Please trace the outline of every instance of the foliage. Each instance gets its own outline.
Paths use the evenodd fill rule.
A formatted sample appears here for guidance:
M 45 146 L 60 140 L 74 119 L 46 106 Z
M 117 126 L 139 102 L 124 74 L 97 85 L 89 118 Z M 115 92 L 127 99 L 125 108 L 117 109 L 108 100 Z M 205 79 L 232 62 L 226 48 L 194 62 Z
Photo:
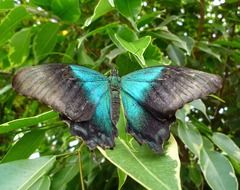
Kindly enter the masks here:
M 89 189 L 187 189 L 238 189 L 238 183 L 237 178 L 240 174 L 240 130 L 239 126 L 240 122 L 240 27 L 239 23 L 240 7 L 239 2 L 235 0 L 227 1 L 201 1 L 183 0 L 179 1 L 104 0 L 95 1 L 85 0 L 36 0 L 24 1 L 0 0 L 0 124 L 0 154 L 1 158 L 0 171 L 0 189 L 80 189 L 84 188 Z M 71 63 L 83 65 L 103 73 L 108 73 L 110 63 L 115 63 L 122 75 L 143 67 L 165 64 L 185 66 L 221 75 L 223 79 L 223 87 L 216 96 L 209 96 L 205 101 L 197 100 L 184 106 L 176 115 L 178 120 L 172 127 L 172 136 L 167 144 L 163 155 L 157 155 L 144 146 L 140 147 L 134 140 L 125 133 L 125 122 L 122 113 L 118 124 L 119 136 L 114 150 L 97 150 L 91 153 L 79 138 L 71 136 L 67 126 L 57 118 L 57 114 L 44 105 L 16 94 L 11 88 L 11 82 L 14 71 L 22 67 L 50 62 Z

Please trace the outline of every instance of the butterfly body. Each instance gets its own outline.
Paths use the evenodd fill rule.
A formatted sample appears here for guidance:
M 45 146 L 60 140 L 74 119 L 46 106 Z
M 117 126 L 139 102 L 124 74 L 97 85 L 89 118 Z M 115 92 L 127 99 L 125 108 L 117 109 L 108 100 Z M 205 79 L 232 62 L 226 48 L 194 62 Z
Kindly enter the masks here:
M 80 66 L 75 65 L 53 64 L 47 64 L 23 69 L 16 74 L 13 80 L 13 85 L 14 89 L 22 94 L 38 100 L 50 106 L 55 110 L 60 112 L 61 118 L 69 124 L 73 134 L 81 137 L 86 143 L 91 150 L 99 146 L 106 148 L 110 148 L 114 147 L 114 139 L 117 135 L 117 130 L 116 126 L 119 119 L 120 105 L 122 101 L 127 122 L 127 131 L 140 143 L 146 143 L 157 152 L 162 152 L 163 144 L 169 137 L 170 131 L 170 125 L 175 119 L 175 112 L 186 103 L 214 92 L 221 87 L 221 79 L 219 76 L 186 68 L 165 66 L 151 67 L 136 71 L 119 78 L 117 70 L 113 69 L 109 77 L 107 77 L 96 71 Z

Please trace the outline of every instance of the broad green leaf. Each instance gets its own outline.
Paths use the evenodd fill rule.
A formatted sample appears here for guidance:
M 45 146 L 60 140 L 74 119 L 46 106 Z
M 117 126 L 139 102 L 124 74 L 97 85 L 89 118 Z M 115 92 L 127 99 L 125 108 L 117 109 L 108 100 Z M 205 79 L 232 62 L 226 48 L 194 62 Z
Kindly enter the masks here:
M 14 33 L 14 31 L 16 28 L 21 22 L 23 20 L 29 16 L 29 15 L 25 8 L 21 6 L 20 6 L 11 10 L 5 18 L 1 21 L 0 28 L 0 46 L 4 44 L 7 40 L 11 38 L 11 37 Z
M 117 167 L 118 179 L 118 190 L 121 190 L 123 185 L 124 185 L 125 181 L 126 181 L 127 175 L 122 171 L 118 168 Z
M 157 12 L 152 12 L 144 15 L 139 19 L 137 20 L 137 24 L 138 28 L 140 28 L 145 25 L 148 24 L 149 24 L 156 18 L 163 13 L 160 11 L 155 11 Z
M 135 144 L 134 149 L 126 144 L 126 142 L 119 138 L 115 140 L 116 144 L 114 151 L 108 150 L 99 149 L 103 156 L 107 158 L 111 162 L 118 168 L 143 186 L 147 189 L 157 190 L 161 189 L 162 190 L 168 189 L 167 190 L 181 189 L 180 182 L 180 163 L 178 155 L 178 150 L 176 142 L 172 135 L 165 148 L 165 153 L 161 155 L 154 153 L 147 147 L 140 146 L 137 144 Z
M 151 41 L 151 37 L 149 36 L 145 36 L 135 41 L 131 42 L 126 41 L 119 36 L 120 35 L 115 34 L 115 37 L 118 42 L 125 50 L 130 52 L 131 53 L 136 57 L 139 62 L 139 64 L 143 67 L 145 67 L 146 66 L 145 61 L 143 55 L 143 54 L 150 43 Z
M 132 55 L 128 53 L 126 53 L 119 55 L 116 59 L 116 64 L 118 68 L 119 75 L 122 76 L 127 74 L 136 70 L 138 70 L 142 68 L 136 60 L 136 59 L 132 57 Z
M 196 99 L 198 100 L 195 100 L 189 103 L 189 104 L 195 108 L 196 109 L 202 112 L 209 121 L 209 118 L 206 112 L 206 107 L 204 103 L 203 103 L 201 99 Z
M 210 127 L 206 125 L 202 122 L 198 121 L 199 120 L 195 118 L 191 118 L 191 121 L 196 128 L 200 131 L 200 133 L 206 134 L 207 135 L 205 136 L 212 135 L 212 132 Z
M 111 11 L 112 9 L 113 11 L 113 8 L 111 4 L 110 5 L 109 0 L 99 0 L 99 1 L 94 10 L 94 12 L 92 16 L 87 19 L 86 20 L 84 24 L 84 27 L 87 27 L 88 26 L 94 21 L 105 14 Z
M 186 61 L 186 57 L 182 51 L 182 50 L 177 47 L 170 44 L 169 44 L 167 48 L 167 51 L 168 55 L 174 64 L 179 65 L 177 66 L 181 66 L 185 65 Z
M 196 47 L 200 49 L 202 51 L 216 58 L 221 62 L 221 59 L 220 54 L 217 53 L 213 50 L 211 48 L 207 42 L 198 42 L 197 44 L 196 42 Z
M 93 60 L 86 52 L 85 47 L 84 49 L 83 45 L 77 50 L 79 51 L 78 54 L 77 62 L 82 65 L 87 66 L 94 66 L 95 64 Z
M 141 9 L 141 0 L 130 0 L 132 1 L 126 0 L 114 0 L 114 4 L 116 8 L 120 13 L 121 14 L 129 20 L 134 27 L 135 28 L 137 28 L 135 22 L 139 13 Z
M 12 38 L 10 40 L 10 44 L 9 59 L 11 63 L 13 66 L 20 65 L 26 60 L 29 54 L 29 48 L 31 37 L 31 28 L 26 28 L 14 34 Z
M 58 116 L 58 113 L 57 113 L 53 111 L 49 111 L 44 113 L 43 113 L 36 116 L 25 118 L 18 119 L 4 123 L 0 125 L 0 134 L 7 133 L 14 130 L 26 127 L 28 127 L 36 125 L 41 122 L 54 118 Z
M 178 135 L 179 137 L 183 142 L 190 150 L 191 151 L 197 156 L 199 156 L 200 152 L 200 150 L 203 144 L 201 135 L 200 134 L 198 130 L 192 124 L 188 122 L 184 123 L 180 121 L 178 123 Z
M 42 177 L 29 188 L 28 190 L 49 190 L 50 188 L 51 181 L 49 177 L 48 176 L 44 176 Z
M 161 27 L 154 29 L 157 31 L 155 32 L 150 32 L 151 35 L 156 37 L 159 38 L 160 38 L 164 39 L 169 40 L 176 46 L 186 51 L 187 55 L 190 55 L 191 54 L 191 50 L 188 49 L 187 43 L 180 38 L 176 35 L 172 33 L 165 27 Z
M 58 190 L 65 186 L 68 183 L 79 173 L 79 164 L 78 160 L 71 159 L 73 160 L 64 167 L 63 167 L 52 177 L 52 181 L 51 188 L 53 190 Z
M 213 132 L 212 140 L 214 143 L 215 144 L 230 157 L 233 159 L 234 159 L 240 163 L 240 149 L 231 139 L 231 138 L 224 134 L 223 133 L 215 132 L 214 134 Z
M 49 171 L 52 167 L 56 160 L 56 156 L 44 156 L 46 157 L 42 157 L 35 159 L 23 160 L 19 160 L 2 164 L 0 166 L 0 176 L 5 176 L 0 178 L 0 189 L 8 190 L 6 189 L 23 190 L 27 189 L 30 187 Z
M 44 130 L 34 130 L 27 133 L 19 140 L 13 145 L 4 157 L 1 162 L 1 163 L 18 160 L 23 159 L 27 159 L 38 147 L 44 138 L 45 132 Z M 30 142 L 32 143 L 29 143 Z
M 57 24 L 49 22 L 43 25 L 42 25 L 40 30 L 36 35 L 34 39 L 33 46 L 33 50 L 36 61 L 37 62 L 39 61 L 51 53 L 51 52 L 55 46 L 57 41 L 57 35 L 59 28 L 58 24 Z
M 51 8 L 56 15 L 57 15 L 64 20 L 71 21 L 69 22 L 74 22 L 78 21 L 79 18 L 81 14 L 80 9 L 79 0 L 52 0 L 51 3 Z
M 128 19 L 136 20 L 137 17 L 141 9 L 141 0 L 130 0 L 132 1 L 126 0 L 114 0 L 114 3 L 116 8 L 122 15 Z
M 115 36 L 116 34 L 121 38 L 126 41 L 131 42 L 138 40 L 138 37 L 136 33 L 128 27 L 124 25 L 113 29 L 108 29 L 108 34 L 110 38 L 116 46 L 120 49 L 124 51 L 126 51 L 121 45 L 118 40 L 117 40 Z
M 206 180 L 210 187 L 214 190 L 238 190 L 238 183 L 232 166 L 228 159 L 221 154 L 215 151 L 213 151 L 206 149 L 203 145 L 203 147 L 200 152 L 200 156 L 199 158 L 200 162 L 200 166 Z
M 102 33 L 106 31 L 111 28 L 115 28 L 119 26 L 118 25 L 117 23 L 112 23 L 108 24 L 104 26 L 97 28 L 89 32 L 76 40 L 78 40 L 78 47 L 80 47 L 85 39 L 88 37 L 92 36 L 98 33 Z
M 144 56 L 146 63 L 147 66 L 153 66 L 162 64 L 162 60 L 163 54 L 158 47 L 159 46 L 153 45 L 155 44 L 150 43 L 146 50 L 145 49 Z
M 13 8 L 14 6 L 14 0 L 0 0 L 0 10 L 4 10 Z

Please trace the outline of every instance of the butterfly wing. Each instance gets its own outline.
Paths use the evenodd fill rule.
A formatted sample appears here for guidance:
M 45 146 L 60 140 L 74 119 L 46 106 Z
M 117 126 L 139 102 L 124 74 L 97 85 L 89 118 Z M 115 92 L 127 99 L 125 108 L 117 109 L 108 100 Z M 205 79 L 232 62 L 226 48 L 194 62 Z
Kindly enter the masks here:
M 133 72 L 123 77 L 121 83 L 121 94 L 125 111 L 125 113 L 128 123 L 127 129 L 135 138 L 139 143 L 147 143 L 153 149 L 158 152 L 162 152 L 162 147 L 164 140 L 168 139 L 169 135 L 169 126 L 175 119 L 175 112 L 185 104 L 195 99 L 204 97 L 211 93 L 214 93 L 217 89 L 221 88 L 221 79 L 219 76 L 199 71 L 186 68 L 167 66 L 169 67 L 152 67 Z
M 97 72 L 87 68 L 75 65 L 51 64 L 46 65 L 40 65 L 23 69 L 16 74 L 13 80 L 13 88 L 20 93 L 26 96 L 37 99 L 53 108 L 55 110 L 61 113 L 63 119 L 69 123 L 73 133 L 81 136 L 92 149 L 99 145 L 103 147 L 112 147 L 114 144 L 113 140 L 116 134 L 116 128 L 112 123 L 110 116 L 110 92 L 107 78 L 103 75 Z M 101 120 L 97 117 L 101 115 Z

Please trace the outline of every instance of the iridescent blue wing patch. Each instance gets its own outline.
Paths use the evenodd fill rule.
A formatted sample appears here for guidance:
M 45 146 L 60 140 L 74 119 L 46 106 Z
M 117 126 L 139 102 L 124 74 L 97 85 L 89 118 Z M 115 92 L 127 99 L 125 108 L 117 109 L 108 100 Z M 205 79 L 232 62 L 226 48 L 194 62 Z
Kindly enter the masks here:
M 61 113 L 62 118 L 69 123 L 73 133 L 78 135 L 84 139 L 91 149 L 92 149 L 99 145 L 103 147 L 112 147 L 114 144 L 114 138 L 116 135 L 116 128 L 114 124 L 112 124 L 110 114 L 110 96 L 108 80 L 105 76 L 93 70 L 83 67 L 74 65 L 52 64 L 40 65 L 23 69 L 16 74 L 13 80 L 13 88 L 20 93 L 26 96 L 37 99 L 53 108 L 55 110 Z
M 169 126 L 175 119 L 175 112 L 185 104 L 193 100 L 207 96 L 208 94 L 216 92 L 221 86 L 221 79 L 219 76 L 186 68 L 167 66 L 169 67 L 153 67 L 139 70 L 122 77 L 121 86 L 121 94 L 125 111 L 125 115 L 128 122 L 127 130 L 132 134 L 139 143 L 146 143 L 153 149 L 158 152 L 161 152 L 163 143 L 169 136 Z

